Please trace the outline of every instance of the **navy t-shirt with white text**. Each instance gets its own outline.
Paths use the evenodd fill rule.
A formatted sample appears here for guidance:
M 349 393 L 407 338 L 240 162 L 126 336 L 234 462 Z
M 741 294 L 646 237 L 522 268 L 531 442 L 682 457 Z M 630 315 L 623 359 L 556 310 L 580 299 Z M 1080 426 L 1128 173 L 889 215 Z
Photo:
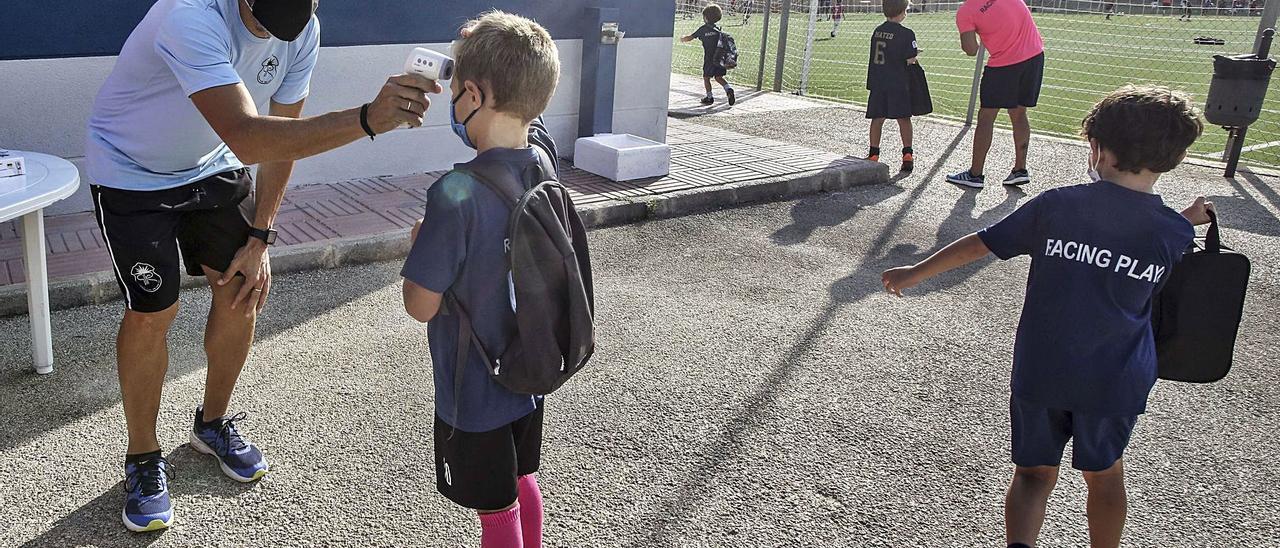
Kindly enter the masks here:
M 1190 222 L 1165 205 L 1158 195 L 1139 192 L 1105 181 L 1095 183 L 1049 190 L 1032 199 L 1003 220 L 977 234 L 1000 260 L 1028 254 L 1032 257 L 1024 305 L 1015 341 L 1012 386 L 1014 398 L 1049 408 L 1111 416 L 1144 414 L 1147 399 L 1157 374 L 1153 332 L 1150 323 L 1152 299 L 1195 236 Z
M 721 34 L 720 26 L 710 23 L 706 23 L 695 31 L 692 35 L 699 39 L 704 49 L 704 65 L 708 65 L 714 62 L 714 57 L 719 45 Z

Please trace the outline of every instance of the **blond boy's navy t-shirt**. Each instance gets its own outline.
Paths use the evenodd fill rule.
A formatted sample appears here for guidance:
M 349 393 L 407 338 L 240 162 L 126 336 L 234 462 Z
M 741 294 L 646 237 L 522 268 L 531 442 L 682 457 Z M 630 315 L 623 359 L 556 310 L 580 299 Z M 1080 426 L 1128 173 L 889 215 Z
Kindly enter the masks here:
M 1023 310 L 1015 341 L 1012 389 L 1015 398 L 1044 407 L 1109 416 L 1144 414 L 1148 395 L 1156 379 L 1156 356 L 1150 318 L 1153 298 L 1194 238 L 1194 229 L 1182 215 L 1165 206 L 1158 195 L 1137 192 L 1106 181 L 1050 190 L 1031 200 L 1003 220 L 977 234 L 1000 260 L 1026 254 L 1032 257 Z

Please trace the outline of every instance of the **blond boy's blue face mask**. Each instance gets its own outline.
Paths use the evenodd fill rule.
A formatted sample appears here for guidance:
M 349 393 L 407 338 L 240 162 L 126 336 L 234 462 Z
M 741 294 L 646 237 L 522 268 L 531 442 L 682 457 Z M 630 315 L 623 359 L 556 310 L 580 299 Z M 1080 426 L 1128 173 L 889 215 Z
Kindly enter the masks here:
M 465 89 L 451 100 L 450 117 L 451 127 L 453 131 L 462 141 L 469 148 L 476 149 L 477 147 L 469 137 L 466 126 L 475 115 L 479 112 L 481 107 L 477 108 L 463 120 L 459 122 L 456 115 L 456 107 L 458 102 L 466 95 Z M 481 105 L 483 105 L 485 99 L 483 90 L 478 90 L 480 95 Z

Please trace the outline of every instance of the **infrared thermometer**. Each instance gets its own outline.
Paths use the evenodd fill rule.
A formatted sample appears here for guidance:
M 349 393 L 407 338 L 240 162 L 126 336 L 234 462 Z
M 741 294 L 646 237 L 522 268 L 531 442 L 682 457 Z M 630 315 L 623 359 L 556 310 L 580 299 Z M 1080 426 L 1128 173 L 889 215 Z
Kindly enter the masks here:
M 454 72 L 454 60 L 446 55 L 425 48 L 419 47 L 414 49 L 406 61 L 404 68 L 405 73 L 416 74 L 433 81 L 451 80 Z
M 421 76 L 429 80 L 436 81 L 450 80 L 453 76 L 455 63 L 453 59 L 445 55 L 419 46 L 413 50 L 405 62 L 404 72 Z M 407 124 L 401 124 L 400 129 L 411 127 Z

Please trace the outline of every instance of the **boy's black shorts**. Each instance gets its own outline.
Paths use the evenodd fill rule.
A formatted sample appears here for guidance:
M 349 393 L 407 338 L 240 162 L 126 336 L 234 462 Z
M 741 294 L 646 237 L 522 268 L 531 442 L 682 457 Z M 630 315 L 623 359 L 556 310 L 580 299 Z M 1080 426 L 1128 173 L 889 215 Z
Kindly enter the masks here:
M 114 189 L 95 185 L 90 187 L 97 220 L 112 260 L 116 277 L 130 310 L 147 313 L 165 310 L 177 302 L 180 286 L 179 256 L 189 275 L 202 276 L 201 264 L 221 273 L 229 267 L 236 254 L 247 242 L 255 207 L 252 198 L 253 182 L 247 168 L 222 173 L 179 187 L 156 191 L 135 191 Z
M 911 95 L 905 91 L 898 93 L 882 90 L 870 90 L 867 106 L 866 119 L 873 119 L 882 118 L 899 119 L 910 118 L 912 114 Z
M 1017 64 L 1001 67 L 985 67 L 980 86 L 980 107 L 985 108 L 994 108 L 1007 109 L 1021 107 L 1036 107 L 1042 84 L 1044 68 L 1044 54 L 1041 53 L 1032 58 Z
M 703 77 L 722 77 L 727 75 L 727 69 L 712 61 L 705 61 L 703 68 Z
M 509 424 L 487 432 L 465 432 L 454 428 L 436 416 L 434 424 L 434 444 L 437 490 L 448 499 L 464 507 L 484 511 L 504 509 L 514 503 L 518 496 L 517 478 L 538 472 L 542 439 L 544 402 L 539 398 L 535 411 Z

